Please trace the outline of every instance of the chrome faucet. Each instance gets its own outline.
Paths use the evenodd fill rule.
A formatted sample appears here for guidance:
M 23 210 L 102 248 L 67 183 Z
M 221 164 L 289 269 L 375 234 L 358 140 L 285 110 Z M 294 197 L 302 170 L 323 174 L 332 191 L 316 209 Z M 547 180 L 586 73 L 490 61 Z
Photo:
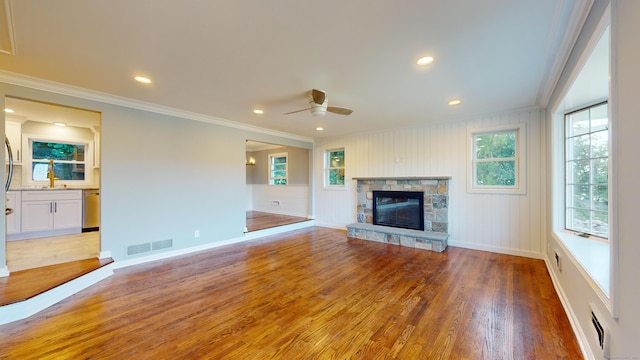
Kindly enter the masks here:
M 47 178 L 49 179 L 50 184 L 50 188 L 54 188 L 54 182 L 55 180 L 59 180 L 59 178 L 56 178 L 54 174 L 54 162 L 53 160 L 49 160 L 48 170 L 47 174 Z

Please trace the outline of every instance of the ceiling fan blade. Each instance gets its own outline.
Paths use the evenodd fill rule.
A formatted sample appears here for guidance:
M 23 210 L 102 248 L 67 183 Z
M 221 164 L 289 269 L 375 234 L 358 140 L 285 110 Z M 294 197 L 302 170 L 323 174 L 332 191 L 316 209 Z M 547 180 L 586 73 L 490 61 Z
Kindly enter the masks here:
M 326 96 L 325 92 L 316 89 L 312 89 L 312 95 L 313 99 L 316 104 L 321 105 L 324 103 Z
M 353 111 L 353 110 L 345 108 L 337 107 L 327 107 L 327 111 L 330 112 L 337 114 L 344 115 L 350 115 Z
M 298 110 L 290 112 L 289 112 L 282 114 L 285 115 L 292 114 L 305 111 L 309 111 L 311 109 L 307 108 L 305 109 Z

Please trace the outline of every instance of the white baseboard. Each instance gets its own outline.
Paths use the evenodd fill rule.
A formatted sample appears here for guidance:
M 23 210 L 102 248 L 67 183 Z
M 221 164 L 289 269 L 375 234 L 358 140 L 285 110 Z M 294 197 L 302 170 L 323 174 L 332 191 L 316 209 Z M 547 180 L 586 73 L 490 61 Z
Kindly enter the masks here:
M 513 249 L 498 247 L 494 246 L 480 245 L 472 243 L 460 242 L 448 240 L 448 246 L 458 247 L 476 250 L 488 251 L 490 252 L 509 255 L 519 256 L 531 258 L 544 260 L 545 258 L 544 253 L 529 251 Z
M 0 277 L 5 277 L 9 276 L 10 273 L 8 267 L 6 266 L 2 267 L 0 267 Z
M 98 256 L 99 259 L 111 258 L 112 256 L 112 255 L 111 251 L 101 251 Z
M 121 268 L 145 263 L 158 260 L 166 259 L 177 256 L 189 254 L 195 252 L 216 248 L 222 246 L 234 244 L 263 237 L 273 235 L 304 228 L 314 226 L 315 222 L 314 219 L 302 222 L 296 223 L 258 231 L 248 232 L 244 234 L 244 236 L 211 243 L 208 243 L 197 246 L 160 253 L 132 259 L 117 261 L 115 263 L 115 268 Z
M 551 265 L 553 263 L 546 257 L 544 257 L 545 264 L 550 275 L 553 285 L 568 318 L 579 345 L 584 358 L 588 360 L 596 360 L 596 356 L 592 352 L 585 334 L 579 324 L 578 318 L 573 310 L 563 289 L 560 285 L 560 283 Z
M 54 288 L 44 293 L 22 301 L 2 306 L 0 306 L 0 325 L 27 318 L 88 287 L 112 275 L 113 273 L 113 263 L 95 270 L 82 276 Z

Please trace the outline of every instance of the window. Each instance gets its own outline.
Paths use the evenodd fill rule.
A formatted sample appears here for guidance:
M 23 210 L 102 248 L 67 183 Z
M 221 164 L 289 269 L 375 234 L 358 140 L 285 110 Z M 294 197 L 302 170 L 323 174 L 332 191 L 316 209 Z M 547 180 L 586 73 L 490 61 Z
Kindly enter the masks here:
M 287 153 L 281 153 L 277 154 L 269 154 L 269 185 L 286 185 L 288 177 L 288 157 Z
M 78 144 L 42 141 L 31 140 L 31 147 L 32 169 L 32 181 L 48 181 L 47 174 L 50 160 L 54 160 L 54 175 L 60 180 L 72 180 L 85 181 L 85 162 L 86 144 Z
M 329 187 L 344 187 L 345 183 L 345 152 L 344 148 L 328 150 L 325 153 L 325 185 Z
M 525 124 L 508 126 L 478 131 L 470 131 L 470 153 L 471 164 L 468 191 L 473 192 L 518 193 L 525 193 L 525 178 L 523 172 L 519 170 L 524 167 Z
M 609 145 L 608 134 L 609 123 L 608 118 L 608 103 L 601 103 L 565 115 L 565 228 L 580 233 L 608 238 L 609 229 L 608 222 L 608 149 Z
M 91 181 L 90 175 L 86 170 L 92 165 L 88 163 L 89 155 L 89 142 L 59 140 L 36 138 L 28 138 L 29 149 L 27 162 L 26 166 L 23 165 L 23 174 L 27 176 L 27 183 L 34 184 L 48 182 L 49 162 L 53 159 L 53 165 L 54 175 L 58 181 L 72 182 L 76 184 L 85 184 Z

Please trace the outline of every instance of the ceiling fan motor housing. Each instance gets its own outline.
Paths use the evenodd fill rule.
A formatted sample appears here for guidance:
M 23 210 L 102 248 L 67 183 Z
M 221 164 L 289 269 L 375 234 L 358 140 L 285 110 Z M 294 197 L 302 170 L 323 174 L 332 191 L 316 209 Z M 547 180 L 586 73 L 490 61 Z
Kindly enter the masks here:
M 310 109 L 312 116 L 318 117 L 319 116 L 323 116 L 327 113 L 328 100 L 329 99 L 325 98 L 323 103 L 319 104 L 315 103 L 313 99 L 310 99 L 309 102 Z

